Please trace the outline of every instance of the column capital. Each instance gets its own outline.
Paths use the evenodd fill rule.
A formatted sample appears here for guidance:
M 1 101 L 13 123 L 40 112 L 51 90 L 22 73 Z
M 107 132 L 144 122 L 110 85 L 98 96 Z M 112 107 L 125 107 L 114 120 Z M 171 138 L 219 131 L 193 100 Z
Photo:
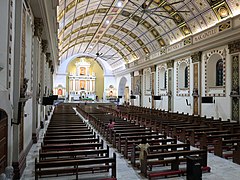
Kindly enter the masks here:
M 235 53 L 240 52 L 240 40 L 235 40 L 237 41 L 234 41 L 228 44 L 229 53 L 231 54 Z
M 174 60 L 171 60 L 167 62 L 167 68 L 173 68 L 174 66 Z
M 48 46 L 48 41 L 46 40 L 42 40 L 42 53 L 46 54 L 45 53 L 47 52 Z
M 191 55 L 192 63 L 200 62 L 201 60 L 202 52 L 200 51 L 198 52 L 197 52 Z
M 139 70 L 139 75 L 142 76 L 143 74 L 143 69 Z
M 44 25 L 43 22 L 42 18 L 38 18 L 34 17 L 34 36 L 37 36 L 40 40 L 42 35 Z
M 134 72 L 130 72 L 130 76 L 133 77 L 134 77 Z
M 156 65 L 154 65 L 150 67 L 151 69 L 152 74 L 153 73 L 156 72 Z

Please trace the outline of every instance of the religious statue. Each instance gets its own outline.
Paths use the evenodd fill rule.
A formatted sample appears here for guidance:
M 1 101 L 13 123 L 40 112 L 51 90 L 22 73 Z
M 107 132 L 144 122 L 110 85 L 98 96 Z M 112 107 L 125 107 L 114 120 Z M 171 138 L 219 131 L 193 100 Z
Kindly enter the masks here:
M 24 78 L 22 87 L 21 88 L 20 93 L 20 97 L 24 98 L 25 96 L 26 98 L 26 93 L 28 85 L 28 83 L 29 79 L 25 78 Z
M 135 95 L 139 95 L 140 93 L 140 80 L 137 80 L 135 86 Z

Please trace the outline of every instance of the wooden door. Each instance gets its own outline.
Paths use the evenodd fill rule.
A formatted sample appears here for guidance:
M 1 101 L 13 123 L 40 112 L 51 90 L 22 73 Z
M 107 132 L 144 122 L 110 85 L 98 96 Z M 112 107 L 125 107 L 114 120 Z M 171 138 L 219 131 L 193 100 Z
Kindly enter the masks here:
M 7 165 L 7 116 L 5 112 L 1 110 L 0 111 L 0 174 L 4 172 L 5 168 Z

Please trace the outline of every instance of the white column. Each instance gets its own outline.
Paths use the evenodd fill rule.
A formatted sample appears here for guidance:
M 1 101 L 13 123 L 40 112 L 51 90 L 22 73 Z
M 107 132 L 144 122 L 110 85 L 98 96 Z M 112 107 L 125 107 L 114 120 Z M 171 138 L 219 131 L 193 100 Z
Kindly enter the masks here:
M 93 91 L 92 86 L 92 80 L 90 80 L 90 91 L 92 92 Z
M 73 78 L 73 91 L 77 90 L 76 89 L 76 85 L 75 78 Z

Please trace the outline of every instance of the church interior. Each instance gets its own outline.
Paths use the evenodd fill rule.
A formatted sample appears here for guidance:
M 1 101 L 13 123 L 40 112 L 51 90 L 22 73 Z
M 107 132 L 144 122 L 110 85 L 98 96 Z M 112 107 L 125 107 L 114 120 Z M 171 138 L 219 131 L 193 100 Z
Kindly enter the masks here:
M 47 179 L 124 180 L 152 179 L 197 180 L 238 180 L 240 175 L 240 5 L 240 0 L 0 0 L 0 163 L 0 180 L 20 179 L 25 180 Z

